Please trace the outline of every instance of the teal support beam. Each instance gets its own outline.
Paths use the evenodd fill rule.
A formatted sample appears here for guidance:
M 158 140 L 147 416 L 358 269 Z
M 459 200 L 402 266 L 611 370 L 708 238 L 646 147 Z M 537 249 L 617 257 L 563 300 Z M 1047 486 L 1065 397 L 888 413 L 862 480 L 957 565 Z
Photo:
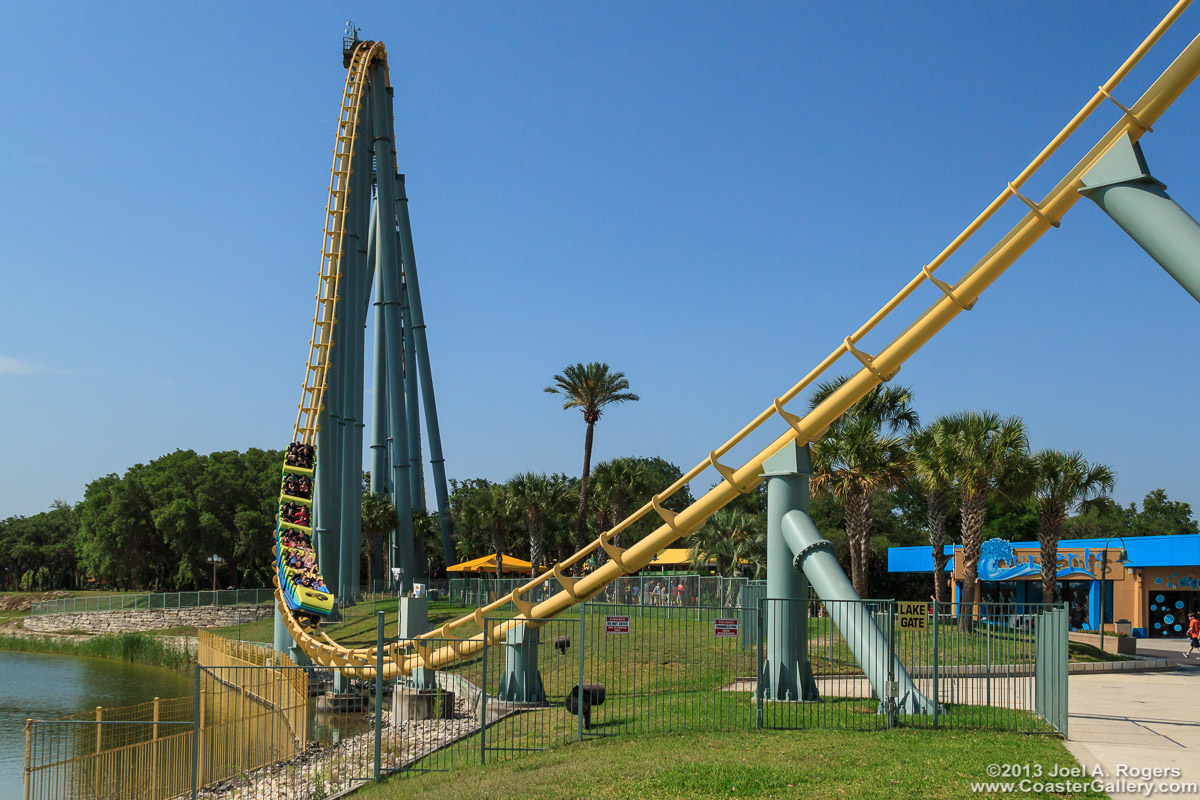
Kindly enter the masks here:
M 340 487 L 341 495 L 339 551 L 340 579 L 338 595 L 344 604 L 352 602 L 354 596 L 353 577 L 357 560 L 353 548 L 353 525 L 359 511 L 355 495 L 357 486 L 360 482 L 359 470 L 354 460 L 354 442 L 359 432 L 358 421 L 354 412 L 356 389 L 355 383 L 356 365 L 362 361 L 357 349 L 357 308 L 358 302 L 360 236 L 350 220 L 350 229 L 345 236 L 345 257 L 342 264 L 338 291 L 341 296 L 338 345 L 342 351 L 343 366 L 341 391 L 343 408 Z M 352 178 L 350 205 L 357 205 L 355 195 L 363 182 L 357 179 L 357 172 Z M 361 385 L 356 393 L 361 396 Z
M 880 699 L 880 713 L 932 713 L 934 704 L 918 690 L 885 635 L 876 624 L 869 606 L 862 602 L 834 556 L 832 544 L 823 538 L 808 514 L 808 480 L 813 471 L 809 446 L 801 447 L 791 442 L 763 463 L 768 485 L 768 636 L 760 678 L 760 694 L 765 700 L 817 699 L 807 654 L 807 633 L 796 616 L 807 622 L 808 586 L 786 573 L 785 566 L 801 573 L 825 605 L 825 609 Z M 897 690 L 891 703 L 889 683 Z
M 381 271 L 384 282 L 385 333 L 388 337 L 386 378 L 388 382 L 389 430 L 391 437 L 391 483 L 397 510 L 397 528 L 394 566 L 399 566 L 404 572 L 402 591 L 407 592 L 411 587 L 415 573 L 415 557 L 413 543 L 411 483 L 409 476 L 406 413 L 404 402 L 402 348 L 399 338 L 403 336 L 403 324 L 400 311 L 400 260 L 395 245 L 395 182 L 386 178 L 395 174 L 390 89 L 386 88 L 384 68 L 377 61 L 371 68 L 370 103 L 376 164 L 378 208 L 376 242 L 377 269 Z
M 1165 185 L 1151 175 L 1140 145 L 1131 141 L 1125 135 L 1080 178 L 1084 186 L 1079 191 L 1094 202 L 1196 300 L 1200 302 L 1200 224 L 1167 194 Z
M 396 180 L 397 200 L 396 207 L 400 242 L 413 331 L 413 341 L 425 414 L 430 454 L 430 463 L 438 512 L 444 559 L 447 566 L 456 562 L 453 540 L 453 529 L 449 507 L 444 455 L 441 441 L 425 323 L 423 313 L 404 176 L 399 174 Z
M 505 639 L 505 666 L 497 697 L 501 700 L 512 702 L 546 704 L 546 697 L 542 678 L 538 669 L 539 630 L 526 623 L 521 623 L 507 632 Z
M 372 199 L 372 153 L 370 147 L 359 147 L 355 169 L 356 189 L 351 198 L 354 210 L 352 218 L 358 239 L 353 310 L 353 369 L 350 413 L 354 421 L 354 427 L 351 433 L 350 462 L 347 468 L 347 503 L 353 508 L 350 517 L 350 563 L 348 584 L 355 597 L 361 592 L 362 519 L 361 515 L 363 444 L 365 426 L 364 417 L 364 402 L 366 326 L 374 268 L 370 260 L 370 226 Z M 361 113 L 357 140 L 366 143 L 371 141 L 371 124 L 369 104 Z
M 273 648 L 277 653 L 288 655 L 297 666 L 306 666 L 312 663 L 310 658 L 298 647 L 292 639 L 277 604 L 274 609 Z
M 293 643 L 282 614 L 277 603 L 274 607 L 273 636 L 273 648 L 276 653 L 286 653 L 291 647 Z
M 895 711 L 908 714 L 932 714 L 934 704 L 918 690 L 884 633 L 878 627 L 868 605 L 862 602 L 834 556 L 832 544 L 824 539 L 806 512 L 795 509 L 784 516 L 781 527 L 784 539 L 795 556 L 794 565 L 802 570 L 825 605 L 826 611 L 850 649 L 878 697 L 888 698 L 888 682 L 895 682 Z M 881 712 L 888 710 L 885 698 L 881 703 Z
M 420 431 L 420 403 L 410 309 L 407 289 L 402 279 L 401 296 L 401 312 L 404 328 L 404 359 L 405 367 L 404 380 L 407 415 L 410 471 L 414 512 L 414 516 L 424 516 L 427 512 Z M 426 547 L 423 534 L 414 526 L 414 544 L 416 573 L 414 581 L 428 584 L 428 568 Z
M 420 430 L 420 403 L 418 381 L 409 295 L 406 282 L 402 286 L 401 312 L 404 328 L 405 395 L 407 412 L 410 471 L 414 511 L 421 514 L 426 513 L 427 508 L 424 483 L 422 449 Z M 398 248 L 403 256 L 403 250 L 399 248 L 399 237 Z
M 438 687 L 436 671 L 427 669 L 423 666 L 417 666 L 412 669 L 411 674 L 409 678 L 409 682 L 414 689 L 426 691 L 436 691 Z
M 370 218 L 371 231 L 369 241 L 370 264 L 375 271 L 374 296 L 372 427 L 371 492 L 377 495 L 390 495 L 389 485 L 388 418 L 386 358 L 387 341 L 385 332 L 383 282 L 381 271 L 376 265 L 377 206 L 373 206 Z M 378 591 L 384 582 L 384 554 L 382 533 L 375 533 L 373 543 L 375 555 L 372 578 L 374 590 Z
M 807 578 L 793 564 L 794 556 L 783 536 L 782 521 L 788 512 L 797 510 L 807 513 L 809 506 L 809 479 L 812 473 L 810 448 L 789 445 L 763 462 L 767 485 L 767 592 L 765 604 L 766 645 L 760 671 L 760 685 L 763 699 L 817 701 L 819 696 L 808 657 L 808 624 L 809 586 Z
M 336 448 L 335 423 L 330 412 L 330 404 L 335 392 L 326 390 L 324 406 L 318 415 L 317 452 L 313 506 L 314 540 L 318 563 L 327 586 L 336 588 L 340 555 L 336 529 L 339 517 L 340 480 L 335 470 L 336 460 L 332 456 Z M 326 376 L 330 390 L 334 387 L 335 372 L 331 364 Z
M 412 326 L 407 288 L 404 284 L 402 270 L 401 301 L 401 313 L 403 325 L 404 359 L 404 395 L 407 412 L 409 456 L 411 489 L 413 500 L 414 516 L 423 516 L 426 512 L 425 490 L 420 432 L 420 404 Z M 414 582 L 428 583 L 427 557 L 424 538 L 414 524 L 414 544 L 416 573 Z M 397 232 L 397 251 L 403 256 Z

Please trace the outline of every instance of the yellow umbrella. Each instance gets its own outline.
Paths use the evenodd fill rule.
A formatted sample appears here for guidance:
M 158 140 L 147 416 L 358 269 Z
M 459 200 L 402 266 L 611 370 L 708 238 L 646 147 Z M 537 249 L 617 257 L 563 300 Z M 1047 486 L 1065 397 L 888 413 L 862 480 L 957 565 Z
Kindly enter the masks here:
M 447 567 L 447 572 L 496 572 L 496 557 L 492 554 Z M 529 572 L 532 568 L 532 563 L 514 557 L 501 554 L 501 567 L 503 572 Z

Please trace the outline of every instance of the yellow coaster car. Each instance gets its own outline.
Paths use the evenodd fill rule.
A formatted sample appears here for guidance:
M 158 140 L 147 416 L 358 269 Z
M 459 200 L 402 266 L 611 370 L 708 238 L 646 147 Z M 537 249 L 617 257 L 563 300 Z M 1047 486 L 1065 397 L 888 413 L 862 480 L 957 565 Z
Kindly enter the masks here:
M 286 464 L 283 468 L 281 483 L 280 512 L 277 516 L 275 536 L 276 567 L 280 586 L 289 609 L 310 614 L 325 615 L 332 613 L 336 597 L 325 585 L 318 569 L 309 574 L 315 576 L 317 587 L 307 586 L 300 583 L 302 571 L 287 565 L 287 554 L 302 550 L 284 545 L 283 536 L 285 531 L 295 531 L 308 535 L 311 542 L 312 528 L 286 521 L 282 517 L 283 503 L 298 504 L 311 507 L 311 500 L 286 494 L 283 490 L 288 475 L 303 475 L 311 478 L 315 472 L 315 452 L 313 458 L 313 468 L 303 468 Z

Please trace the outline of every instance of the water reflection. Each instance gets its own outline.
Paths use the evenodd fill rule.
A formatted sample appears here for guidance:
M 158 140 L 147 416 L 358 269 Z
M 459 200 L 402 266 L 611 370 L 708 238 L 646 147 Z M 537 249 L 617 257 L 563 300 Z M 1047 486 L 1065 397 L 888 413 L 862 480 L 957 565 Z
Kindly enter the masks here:
M 195 680 L 189 671 L 178 672 L 163 668 L 102 659 L 0 651 L 0 800 L 17 800 L 21 798 L 24 751 L 23 730 L 27 718 L 47 719 L 69 716 L 93 710 L 96 706 L 119 707 L 150 701 L 156 696 L 163 698 L 191 696 Z

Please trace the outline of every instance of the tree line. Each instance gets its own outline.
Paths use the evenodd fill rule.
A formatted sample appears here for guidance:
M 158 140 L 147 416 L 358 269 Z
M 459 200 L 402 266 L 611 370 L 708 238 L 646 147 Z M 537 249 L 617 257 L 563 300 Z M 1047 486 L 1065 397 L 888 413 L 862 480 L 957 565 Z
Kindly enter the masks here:
M 1079 452 L 1031 451 L 1024 421 L 987 412 L 950 413 L 922 426 L 910 388 L 885 384 L 875 388 L 834 423 L 814 446 L 811 515 L 847 570 L 860 596 L 947 596 L 944 545 L 962 543 L 967 597 L 974 591 L 982 542 L 991 538 L 1040 541 L 1044 596 L 1054 598 L 1056 549 L 1061 539 L 1198 533 L 1190 506 L 1155 489 L 1141 503 L 1121 507 L 1110 499 L 1116 476 L 1112 467 L 1087 461 Z M 171 591 L 209 588 L 215 554 L 219 586 L 269 586 L 272 569 L 272 540 L 282 451 L 252 449 L 204 454 L 180 450 L 90 482 L 79 505 L 55 502 L 46 513 L 0 520 L 0 584 L 9 589 L 94 588 Z M 621 457 L 590 465 L 596 425 L 608 407 L 638 400 L 625 375 L 597 362 L 568 366 L 546 390 L 563 398 L 563 409 L 579 409 L 586 423 L 581 477 L 522 471 L 503 483 L 480 478 L 452 480 L 450 499 L 458 556 L 463 559 L 504 552 L 525 555 L 534 566 L 561 561 L 619 523 L 683 476 L 680 467 L 660 457 Z M 766 555 L 765 486 L 760 486 L 719 511 L 685 541 L 693 563 L 726 575 L 762 576 Z M 364 578 L 386 574 L 384 538 L 394 526 L 395 511 L 385 499 L 368 494 L 364 477 L 363 522 Z M 886 573 L 887 547 L 931 544 L 937 561 L 932 588 L 928 578 Z M 414 518 L 418 554 L 426 554 L 426 575 L 443 575 L 436 513 Z M 658 526 L 658 515 L 649 515 L 621 532 L 613 543 L 627 547 Z M 693 501 L 686 485 L 663 502 L 665 509 L 680 512 Z M 845 382 L 839 379 L 816 387 L 809 402 L 815 408 Z
M 212 587 L 212 556 L 218 556 L 217 579 L 219 587 L 269 587 L 273 563 L 271 534 L 277 509 L 282 452 L 252 448 L 245 452 L 229 451 L 200 455 L 191 450 L 178 450 L 145 464 L 136 464 L 121 475 L 111 474 L 91 481 L 85 489 L 84 500 L 73 506 L 57 501 L 49 511 L 27 517 L 10 517 L 0 522 L 0 579 L 9 590 L 42 590 L 56 588 L 108 588 L 122 590 L 178 591 Z

